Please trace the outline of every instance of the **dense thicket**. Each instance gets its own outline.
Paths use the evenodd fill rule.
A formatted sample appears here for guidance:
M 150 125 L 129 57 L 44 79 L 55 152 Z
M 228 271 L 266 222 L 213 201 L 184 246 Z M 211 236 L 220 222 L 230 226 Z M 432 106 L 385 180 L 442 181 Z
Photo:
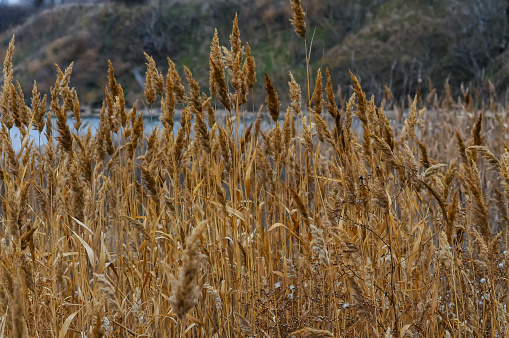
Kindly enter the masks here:
M 453 97 L 448 83 L 441 97 L 432 86 L 429 95 L 418 94 L 399 104 L 388 89 L 384 100 L 366 96 L 357 77 L 351 74 L 352 95 L 336 91 L 329 68 L 318 69 L 315 81 L 299 83 L 291 72 L 287 76 L 289 104 L 282 104 L 270 73 L 256 78 L 257 62 L 249 45 L 241 41 L 237 16 L 227 44 L 217 30 L 211 34 L 206 84 L 196 81 L 194 69 L 185 67 L 183 73 L 169 57 L 163 73 L 147 53 L 143 106 L 149 111 L 158 102 L 161 107 L 161 126 L 145 136 L 143 113 L 126 102 L 123 88 L 110 62 L 98 130 L 93 131 L 83 125 L 78 94 L 70 85 L 73 63 L 63 71 L 57 67 L 57 78 L 48 97 L 40 94 L 36 82 L 25 95 L 13 74 L 14 38 L 6 53 L 0 97 L 0 180 L 2 212 L 0 224 L 0 335 L 19 337 L 120 337 L 307 337 L 506 336 L 508 324 L 508 235 L 509 161 L 507 105 L 500 104 L 492 83 L 486 99 L 462 86 L 460 98 Z M 302 45 L 309 45 L 310 30 L 299 0 L 292 0 L 292 22 Z M 265 89 L 258 113 L 252 113 L 248 101 L 258 81 Z M 10 131 L 19 131 L 21 146 L 15 150 Z

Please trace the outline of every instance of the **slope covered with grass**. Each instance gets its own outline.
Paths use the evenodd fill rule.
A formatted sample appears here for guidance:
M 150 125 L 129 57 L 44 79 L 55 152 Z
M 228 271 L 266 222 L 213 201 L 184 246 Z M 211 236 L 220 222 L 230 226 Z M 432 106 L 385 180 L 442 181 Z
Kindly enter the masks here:
M 74 60 L 74 73 L 72 85 L 87 94 L 82 96 L 82 104 L 100 107 L 104 86 L 107 80 L 102 74 L 107 70 L 107 59 L 111 59 L 124 86 L 127 102 L 133 102 L 141 97 L 143 89 L 135 74 L 141 75 L 145 69 L 143 51 L 149 52 L 162 68 L 167 56 L 193 70 L 200 81 L 205 81 L 208 62 L 209 42 L 216 26 L 222 41 L 228 38 L 231 17 L 238 13 L 244 38 L 248 40 L 258 61 L 258 75 L 269 72 L 278 90 L 286 88 L 290 69 L 298 80 L 306 80 L 306 58 L 303 43 L 286 29 L 291 13 L 288 1 L 192 1 L 162 2 L 157 10 L 146 5 L 127 6 L 116 3 L 93 5 L 69 5 L 43 11 L 19 26 L 4 32 L 0 37 L 0 51 L 5 51 L 12 34 L 16 34 L 18 42 L 15 71 L 24 89 L 29 91 L 31 79 L 36 79 L 44 93 L 48 93 L 53 80 L 54 64 L 65 67 Z M 345 1 L 317 0 L 304 6 L 308 23 L 313 29 L 309 33 L 308 46 L 312 43 L 310 67 L 314 71 L 321 66 L 330 66 L 334 81 L 348 92 L 349 80 L 348 70 L 355 72 L 363 82 L 367 93 L 381 95 L 386 84 L 398 98 L 415 93 L 418 87 L 427 88 L 428 77 L 436 84 L 441 84 L 448 80 L 457 89 L 461 83 L 480 87 L 486 78 L 491 78 L 499 92 L 505 92 L 508 76 L 503 70 L 505 63 L 504 53 L 507 37 L 507 21 L 504 15 L 504 1 L 489 0 L 481 9 L 475 7 L 475 1 L 467 1 L 460 6 L 454 1 L 421 1 L 379 0 Z M 282 94 L 281 100 L 288 102 L 288 95 Z

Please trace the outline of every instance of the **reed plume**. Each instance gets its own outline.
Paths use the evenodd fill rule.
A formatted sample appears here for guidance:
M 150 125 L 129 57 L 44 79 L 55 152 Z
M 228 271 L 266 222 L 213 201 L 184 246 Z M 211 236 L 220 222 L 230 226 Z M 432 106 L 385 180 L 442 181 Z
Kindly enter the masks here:
M 293 19 L 290 19 L 290 22 L 294 25 L 295 31 L 298 35 L 305 39 L 306 35 L 306 31 L 305 14 L 302 7 L 301 0 L 290 0 L 290 4 L 293 12 Z
M 269 112 L 271 116 L 275 123 L 278 120 L 280 112 L 280 107 L 281 105 L 278 99 L 278 95 L 274 88 L 272 82 L 267 74 L 265 72 L 265 88 L 267 93 L 267 97 L 265 101 L 269 110 Z
M 193 230 L 191 234 L 186 240 L 186 247 L 182 256 L 182 266 L 179 270 L 178 279 L 174 281 L 172 286 L 173 290 L 170 300 L 171 307 L 174 313 L 182 320 L 184 319 L 186 314 L 197 304 L 200 293 L 200 288 L 198 281 L 200 274 L 200 256 L 199 252 L 200 248 L 200 239 L 205 228 L 205 224 L 201 223 Z

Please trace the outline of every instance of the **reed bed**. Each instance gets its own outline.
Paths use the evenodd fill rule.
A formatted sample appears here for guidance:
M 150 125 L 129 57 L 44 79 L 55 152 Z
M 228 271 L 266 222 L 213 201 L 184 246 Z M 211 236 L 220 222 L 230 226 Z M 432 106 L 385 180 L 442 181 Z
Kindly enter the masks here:
M 236 18 L 227 47 L 221 45 L 217 30 L 211 42 L 209 97 L 187 68 L 182 71 L 170 60 L 163 74 L 148 54 L 144 105 L 149 108 L 160 101 L 162 127 L 144 136 L 142 117 L 136 106 L 127 108 L 111 62 L 99 128 L 95 135 L 81 126 L 78 95 L 70 85 L 72 65 L 62 72 L 57 66 L 57 79 L 49 97 L 42 97 L 35 83 L 29 106 L 13 76 L 14 37 L 4 61 L 4 81 L 0 94 L 2 216 L 0 226 L 0 336 L 18 337 L 417 337 L 508 336 L 508 244 L 509 148 L 506 144 L 506 106 L 501 105 L 493 89 L 484 98 L 466 89 L 454 100 L 447 84 L 442 99 L 430 84 L 429 93 L 396 103 L 388 89 L 384 99 L 367 98 L 354 74 L 351 97 L 336 90 L 326 68 L 302 86 L 289 74 L 290 106 L 282 107 L 269 74 L 264 77 L 267 99 L 256 114 L 249 98 L 256 81 L 255 61 L 248 44 L 242 43 Z M 293 23 L 305 46 L 311 45 L 300 1 L 292 0 Z M 21 150 L 14 151 L 8 131 L 15 126 L 21 132 Z M 181 127 L 174 131 L 174 111 L 182 108 Z M 37 129 L 46 145 L 30 137 L 29 129 Z M 76 134 L 67 125 L 68 112 L 73 115 Z M 215 109 L 226 109 L 228 118 L 216 118 Z M 256 115 L 253 124 L 244 125 L 247 113 Z M 261 128 L 262 117 L 271 121 L 268 129 Z

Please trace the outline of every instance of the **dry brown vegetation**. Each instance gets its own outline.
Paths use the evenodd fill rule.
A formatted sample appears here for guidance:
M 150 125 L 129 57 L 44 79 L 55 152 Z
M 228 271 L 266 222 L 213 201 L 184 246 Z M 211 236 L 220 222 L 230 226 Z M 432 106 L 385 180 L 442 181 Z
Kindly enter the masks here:
M 75 130 L 82 130 L 78 96 L 69 86 L 72 66 L 58 73 L 49 98 L 40 96 L 35 85 L 29 106 L 12 75 L 13 39 L 4 62 L 4 83 L 0 94 L 1 126 L 1 172 L 2 204 L 0 276 L 0 335 L 16 337 L 185 337 L 322 337 L 507 336 L 508 270 L 507 240 L 509 183 L 509 149 L 504 142 L 507 133 L 506 112 L 492 89 L 488 104 L 465 88 L 460 98 L 454 100 L 446 83 L 444 98 L 439 98 L 430 83 L 430 96 L 409 98 L 409 109 L 393 103 L 390 91 L 380 105 L 367 98 L 356 78 L 352 75 L 354 94 L 348 98 L 335 90 L 328 69 L 319 71 L 315 81 L 307 81 L 305 94 L 290 73 L 289 91 L 292 102 L 282 113 L 277 91 L 267 74 L 264 81 L 268 97 L 250 126 L 244 122 L 250 108 L 245 106 L 255 81 L 255 61 L 242 41 L 236 19 L 228 47 L 222 47 L 217 33 L 211 43 L 209 88 L 213 98 L 203 94 L 190 69 L 181 72 L 169 58 L 167 75 L 159 72 L 152 58 L 147 55 L 145 105 L 161 101 L 163 127 L 143 136 L 143 118 L 136 108 L 127 108 L 111 63 L 101 118 L 101 128 L 95 133 L 71 133 L 67 124 L 67 112 L 73 113 Z M 299 1 L 291 1 L 297 33 L 306 38 L 306 27 Z M 8 131 L 15 126 L 22 132 L 21 150 L 14 151 Z M 29 129 L 36 128 L 48 142 L 42 150 L 29 135 Z M 175 108 L 183 108 L 178 131 L 173 131 Z M 270 129 L 261 128 L 262 116 L 270 119 Z M 216 109 L 227 109 L 226 119 L 215 113 Z M 57 116 L 55 134 L 51 116 Z M 392 108 L 386 116 L 383 106 Z

